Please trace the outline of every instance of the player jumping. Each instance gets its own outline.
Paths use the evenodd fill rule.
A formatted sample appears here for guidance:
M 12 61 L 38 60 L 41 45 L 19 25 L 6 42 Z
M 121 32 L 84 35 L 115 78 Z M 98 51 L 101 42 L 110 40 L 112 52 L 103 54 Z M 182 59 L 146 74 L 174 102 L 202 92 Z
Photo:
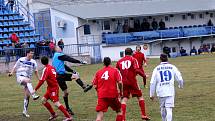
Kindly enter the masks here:
M 175 78 L 177 80 L 179 84 L 178 88 L 183 88 L 183 80 L 180 71 L 173 65 L 169 63 L 168 62 L 168 58 L 166 54 L 161 54 L 160 57 L 161 62 L 153 71 L 153 72 L 150 84 L 150 99 L 153 100 L 154 100 L 154 94 L 156 90 L 157 94 L 157 95 L 160 101 L 160 106 L 162 121 L 172 121 L 172 109 L 174 106 L 174 99 L 175 95 L 174 82 Z
M 7 75 L 12 76 L 15 71 L 16 71 L 16 75 L 17 83 L 23 86 L 24 90 L 24 103 L 23 116 L 28 117 L 30 117 L 27 112 L 28 108 L 29 101 L 30 95 L 34 98 L 32 99 L 35 100 L 39 98 L 39 95 L 36 95 L 31 82 L 33 71 L 34 71 L 37 78 L 38 80 L 39 78 L 37 67 L 37 65 L 36 61 L 32 59 L 34 54 L 35 53 L 31 50 L 27 50 L 27 54 L 26 57 L 23 57 L 17 60 L 17 61 L 10 73 Z
M 42 57 L 41 59 L 41 63 L 46 67 L 43 70 L 43 72 L 40 80 L 37 85 L 35 89 L 37 91 L 44 82 L 45 80 L 47 83 L 47 90 L 45 94 L 42 99 L 42 103 L 47 109 L 51 114 L 51 118 L 50 116 L 49 121 L 54 120 L 58 115 L 56 114 L 48 101 L 50 99 L 58 108 L 63 113 L 66 118 L 66 119 L 62 121 L 72 121 L 72 117 L 71 116 L 66 110 L 63 105 L 59 102 L 59 90 L 58 83 L 56 79 L 56 73 L 55 68 L 48 64 L 49 62 L 48 58 L 46 57 Z
M 96 121 L 101 121 L 103 120 L 104 112 L 107 112 L 109 105 L 117 114 L 116 121 L 122 121 L 121 104 L 118 98 L 119 97 L 117 87 L 118 86 L 121 93 L 122 91 L 122 79 L 121 75 L 117 69 L 110 66 L 111 62 L 111 60 L 109 57 L 105 57 L 103 61 L 105 67 L 97 72 L 92 83 L 97 91 L 98 99 L 96 108 L 97 114 L 97 116 Z
M 75 63 L 86 64 L 86 62 L 83 62 L 70 57 L 70 56 L 63 54 L 61 48 L 58 46 L 56 46 L 55 49 L 55 53 L 53 59 L 52 64 L 55 68 L 57 73 L 57 80 L 59 85 L 61 89 L 64 93 L 64 94 L 63 98 L 68 112 L 72 115 L 74 115 L 74 114 L 68 103 L 68 94 L 66 81 L 72 81 L 70 80 L 75 79 L 79 86 L 80 85 L 84 91 L 85 93 L 93 87 L 92 85 L 88 85 L 84 84 L 82 80 L 80 78 L 77 72 L 76 72 L 67 66 L 65 65 L 64 61 L 69 61 L 67 62 Z M 71 74 L 69 73 L 67 72 L 71 72 Z
M 134 97 L 138 97 L 137 98 L 139 102 L 139 106 L 141 110 L 141 116 L 143 120 L 150 120 L 150 119 L 146 114 L 145 107 L 145 103 L 144 99 L 142 95 L 142 92 L 137 83 L 136 76 L 138 72 L 139 67 L 138 64 L 137 60 L 133 57 L 132 58 L 132 53 L 133 53 L 131 48 L 126 48 L 125 51 L 125 57 L 124 57 L 118 61 L 116 66 L 120 71 L 122 75 L 123 89 L 122 109 L 123 115 L 123 121 L 125 121 L 126 115 L 126 104 L 131 94 L 133 98 Z

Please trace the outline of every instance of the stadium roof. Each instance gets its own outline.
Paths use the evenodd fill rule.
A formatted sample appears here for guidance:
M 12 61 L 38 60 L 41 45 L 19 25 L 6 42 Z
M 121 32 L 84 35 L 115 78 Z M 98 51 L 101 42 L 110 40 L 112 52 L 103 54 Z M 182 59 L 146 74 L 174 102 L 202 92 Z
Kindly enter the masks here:
M 215 0 L 45 0 L 47 1 L 41 0 L 33 0 L 34 3 L 34 1 L 46 3 L 51 5 L 53 9 L 75 16 L 85 19 L 92 19 L 113 18 L 124 17 L 143 16 L 156 15 L 165 14 L 182 13 L 193 12 L 202 11 L 215 10 Z

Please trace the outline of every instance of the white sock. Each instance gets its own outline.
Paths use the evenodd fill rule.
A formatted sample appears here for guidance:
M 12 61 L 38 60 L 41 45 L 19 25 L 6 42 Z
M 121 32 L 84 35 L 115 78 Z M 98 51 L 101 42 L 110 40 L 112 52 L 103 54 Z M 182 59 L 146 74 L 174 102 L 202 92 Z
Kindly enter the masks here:
M 172 108 L 166 108 L 167 115 L 166 116 L 167 121 L 172 121 Z
M 33 83 L 27 83 L 27 87 L 31 95 L 34 96 L 35 94 L 32 84 Z
M 161 107 L 161 113 L 162 121 L 166 121 L 166 111 L 165 107 Z
M 27 112 L 28 108 L 29 100 L 28 99 L 24 99 L 24 110 L 23 111 Z

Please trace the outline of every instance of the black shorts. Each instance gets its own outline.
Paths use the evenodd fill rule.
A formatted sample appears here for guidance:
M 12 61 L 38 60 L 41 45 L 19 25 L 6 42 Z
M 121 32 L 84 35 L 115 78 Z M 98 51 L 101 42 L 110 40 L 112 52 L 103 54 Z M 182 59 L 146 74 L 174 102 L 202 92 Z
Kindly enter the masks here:
M 67 74 L 57 74 L 57 79 L 59 86 L 61 89 L 63 91 L 67 89 L 67 86 L 66 81 L 71 81 L 72 79 L 71 80 L 72 74 L 69 74 L 65 73 Z

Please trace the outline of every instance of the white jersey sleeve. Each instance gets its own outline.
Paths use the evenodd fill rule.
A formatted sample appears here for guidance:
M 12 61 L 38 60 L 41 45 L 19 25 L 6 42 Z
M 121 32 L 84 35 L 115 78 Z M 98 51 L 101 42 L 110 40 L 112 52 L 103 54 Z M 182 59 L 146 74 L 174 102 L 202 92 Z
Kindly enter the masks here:
M 183 79 L 180 72 L 177 68 L 177 67 L 174 66 L 175 78 L 177 82 L 178 80 L 178 86 L 179 88 L 183 88 L 183 84 L 184 86 L 183 82 L 184 83 L 183 80 Z
M 157 79 L 156 73 L 157 75 L 156 69 L 154 69 L 152 75 L 150 83 L 150 97 L 154 96 L 156 88 L 157 82 L 155 81 L 157 81 L 156 77 Z

